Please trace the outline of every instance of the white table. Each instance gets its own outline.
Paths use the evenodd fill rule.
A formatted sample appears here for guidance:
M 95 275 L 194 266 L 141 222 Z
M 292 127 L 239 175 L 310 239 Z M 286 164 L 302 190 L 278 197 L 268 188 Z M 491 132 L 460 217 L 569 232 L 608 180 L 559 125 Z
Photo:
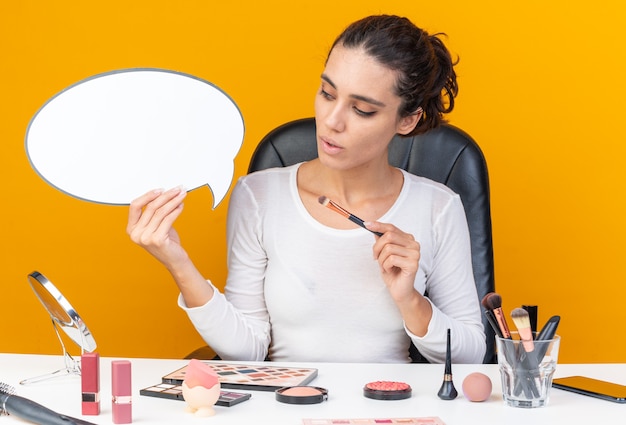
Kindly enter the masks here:
M 626 424 L 626 406 L 552 388 L 549 405 L 545 408 L 523 409 L 504 406 L 501 395 L 501 387 L 497 365 L 453 365 L 454 384 L 461 395 L 453 401 L 442 401 L 436 396 L 443 378 L 443 365 L 409 364 L 387 364 L 281 363 L 286 366 L 314 367 L 319 370 L 318 376 L 310 385 L 328 388 L 329 400 L 318 405 L 290 405 L 277 402 L 273 392 L 251 391 L 252 399 L 232 407 L 216 407 L 216 415 L 209 418 L 200 418 L 184 411 L 185 402 L 138 395 L 140 389 L 159 383 L 162 376 L 187 364 L 185 360 L 129 359 L 133 364 L 133 424 L 220 424 L 285 424 L 300 425 L 303 418 L 384 418 L 437 416 L 447 424 L 475 425 L 584 424 Z M 18 383 L 23 379 L 46 374 L 64 367 L 62 356 L 0 354 L 0 381 L 16 387 L 16 393 L 61 413 L 90 421 L 97 424 L 112 424 L 110 366 L 112 358 L 101 358 L 101 414 L 97 416 L 81 416 L 80 377 L 67 376 L 25 386 Z M 580 374 L 626 384 L 626 364 L 562 364 L 557 367 L 556 377 Z M 366 383 L 379 380 L 400 381 L 410 384 L 414 393 L 410 399 L 397 401 L 379 401 L 363 397 L 362 388 Z M 484 372 L 493 381 L 493 392 L 490 399 L 481 403 L 469 402 L 462 394 L 461 388 L 464 377 L 473 372 Z M 0 417 L 0 424 L 26 423 L 15 416 Z

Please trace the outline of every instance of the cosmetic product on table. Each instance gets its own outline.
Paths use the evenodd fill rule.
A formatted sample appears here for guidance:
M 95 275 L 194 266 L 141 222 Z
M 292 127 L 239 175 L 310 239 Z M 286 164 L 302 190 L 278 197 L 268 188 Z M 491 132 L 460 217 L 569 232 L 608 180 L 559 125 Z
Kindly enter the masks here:
M 187 368 L 187 372 L 181 386 L 184 400 L 187 404 L 187 410 L 199 417 L 207 417 L 215 414 L 214 406 L 220 395 L 220 385 L 217 373 L 208 365 L 196 359 L 192 359 L 189 363 Z
M 131 365 L 130 361 L 124 360 L 111 361 L 112 379 L 112 415 L 113 423 L 118 424 L 127 424 L 132 422 L 132 392 Z
M 542 407 L 547 405 L 549 398 L 549 393 L 557 363 L 560 339 L 558 335 L 548 340 L 534 340 L 535 351 L 540 350 L 545 354 L 541 359 L 537 359 L 535 352 L 527 353 L 523 345 L 524 341 L 517 338 L 515 331 L 512 339 L 496 338 L 498 353 L 498 361 L 501 377 L 503 398 L 506 406 L 529 408 Z M 515 392 L 517 381 L 522 381 L 530 391 Z M 517 353 L 514 357 L 504 355 L 505 351 Z
M 81 407 L 83 415 L 99 415 L 100 411 L 100 386 L 99 365 L 100 359 L 98 353 L 92 353 L 83 353 L 81 357 L 81 380 L 82 402 Z
M 450 340 L 451 336 L 451 332 L 450 329 L 447 329 L 447 337 L 445 369 L 444 374 L 444 379 L 440 388 L 438 392 L 438 397 L 443 400 L 452 400 L 457 397 L 458 393 L 454 385 L 452 377 L 451 362 L 451 344 Z
M 145 396 L 161 398 L 173 400 L 185 401 L 183 396 L 182 385 L 160 383 L 140 390 L 140 395 Z M 232 407 L 251 398 L 251 394 L 225 390 L 221 390 L 219 397 L 215 403 L 216 406 L 227 407 Z
M 482 402 L 488 399 L 492 392 L 492 382 L 488 376 L 479 372 L 474 372 L 466 376 L 462 384 L 462 390 L 465 397 L 472 402 Z
M 560 316 L 552 316 L 537 335 L 533 338 L 529 316 L 527 310 L 517 308 L 512 311 L 512 316 L 519 333 L 512 333 L 509 339 L 497 337 L 498 356 L 502 385 L 503 398 L 506 406 L 529 408 L 542 407 L 547 405 L 554 372 L 556 368 L 558 358 L 560 339 L 556 332 L 560 320 Z M 524 391 L 519 391 L 519 383 Z
M 293 387 L 286 387 L 276 390 L 276 400 L 283 403 L 290 404 L 317 404 L 327 400 L 328 398 L 328 392 L 325 388 L 309 386 L 297 386 Z
M 15 389 L 10 385 L 0 382 L 0 415 L 5 414 L 13 415 L 17 417 L 36 424 L 45 425 L 96 425 L 90 422 L 60 414 L 29 399 L 15 395 Z
M 368 398 L 378 400 L 401 400 L 409 398 L 412 396 L 412 389 L 410 385 L 404 382 L 388 381 L 374 381 L 376 382 L 371 382 L 365 385 L 363 389 L 363 395 Z
M 369 418 L 339 419 L 303 419 L 302 425 L 378 425 L 382 424 L 401 425 L 446 425 L 439 417 L 414 417 L 392 418 L 384 418 Z
M 511 333 L 502 308 L 502 299 L 500 295 L 491 291 L 483 297 L 481 303 L 485 309 L 485 313 L 494 331 L 496 338 L 511 339 Z M 526 379 L 517 379 L 515 383 L 514 393 L 518 395 L 523 392 L 529 397 L 532 397 L 532 390 L 530 389 L 530 385 Z M 516 353 L 511 351 L 507 351 L 502 354 L 511 361 L 516 357 Z M 512 350 L 512 345 L 504 345 L 504 350 Z
M 311 382 L 318 374 L 318 370 L 314 368 L 304 368 L 275 366 L 270 363 L 255 366 L 243 364 L 206 361 L 205 363 L 211 366 L 218 376 L 222 388 L 241 390 L 274 391 L 284 387 L 299 386 L 304 386 Z M 185 366 L 162 377 L 162 383 L 167 384 L 181 385 L 186 375 L 188 366 Z

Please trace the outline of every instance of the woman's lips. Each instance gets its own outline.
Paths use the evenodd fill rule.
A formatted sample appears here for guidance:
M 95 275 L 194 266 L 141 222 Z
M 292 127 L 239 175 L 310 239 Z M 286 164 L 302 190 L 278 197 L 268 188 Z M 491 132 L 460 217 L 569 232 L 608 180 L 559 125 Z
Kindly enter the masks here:
M 320 140 L 322 144 L 323 151 L 329 154 L 336 154 L 339 152 L 343 150 L 343 148 L 335 144 L 330 140 L 320 136 Z

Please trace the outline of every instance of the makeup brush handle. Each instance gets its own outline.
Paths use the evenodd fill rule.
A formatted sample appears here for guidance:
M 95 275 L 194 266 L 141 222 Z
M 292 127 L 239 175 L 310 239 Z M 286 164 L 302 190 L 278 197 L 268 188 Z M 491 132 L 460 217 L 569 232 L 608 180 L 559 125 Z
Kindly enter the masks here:
M 560 316 L 552 316 L 544 326 L 541 330 L 537 336 L 536 340 L 539 341 L 549 340 L 553 339 L 556 333 L 560 320 Z M 541 363 L 547 351 L 551 344 L 540 344 L 539 348 L 536 349 L 536 355 L 535 353 L 537 364 Z
M 348 217 L 349 220 L 364 228 L 365 229 L 378 236 L 383 236 L 383 233 L 378 232 L 367 229 L 365 225 L 363 220 L 356 216 L 352 214 L 351 213 Z
M 538 377 L 537 374 L 538 364 L 535 352 L 527 352 L 522 344 L 518 345 L 519 352 L 518 354 L 522 367 L 521 372 L 525 374 L 526 381 L 527 387 L 530 391 L 535 397 L 539 397 L 539 391 L 537 388 L 535 378 Z
M 503 335 L 500 329 L 496 318 L 491 310 L 485 310 L 485 315 L 487 318 L 491 326 L 494 331 L 495 335 L 502 338 L 504 336 Z
M 33 401 L 16 395 L 0 394 L 0 404 L 8 413 L 25 420 L 43 425 L 96 425 L 92 423 L 60 414 Z
M 529 398 L 533 395 L 528 385 L 528 380 L 526 379 L 526 375 L 525 371 L 521 371 L 524 373 L 516 373 L 517 377 L 515 381 L 513 393 L 518 397 L 522 392 Z M 517 356 L 514 345 L 509 344 L 503 344 L 503 351 L 506 361 L 510 365 L 514 365 L 517 361 Z M 504 338 L 509 340 L 512 338 Z

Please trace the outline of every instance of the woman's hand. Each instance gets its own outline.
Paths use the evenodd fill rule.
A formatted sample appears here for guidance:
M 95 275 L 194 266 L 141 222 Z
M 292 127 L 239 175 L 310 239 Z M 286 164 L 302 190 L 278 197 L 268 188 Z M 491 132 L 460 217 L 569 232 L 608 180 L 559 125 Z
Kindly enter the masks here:
M 183 208 L 183 201 L 187 192 L 181 188 L 175 188 L 167 191 L 157 190 L 149 192 L 132 201 L 130 205 L 127 228 L 127 232 L 131 240 L 144 248 L 170 270 L 178 263 L 188 259 L 187 254 L 181 246 L 179 237 L 172 225 L 181 213 Z
M 375 222 L 369 222 L 364 225 L 370 230 L 383 233 L 383 236 L 377 238 L 373 248 L 374 258 L 378 261 L 383 279 L 387 286 L 391 296 L 398 307 L 408 329 L 415 335 L 422 336 L 426 334 L 432 313 L 432 306 L 414 287 L 415 278 L 419 267 L 420 253 L 420 245 L 411 234 L 406 233 L 391 224 Z

